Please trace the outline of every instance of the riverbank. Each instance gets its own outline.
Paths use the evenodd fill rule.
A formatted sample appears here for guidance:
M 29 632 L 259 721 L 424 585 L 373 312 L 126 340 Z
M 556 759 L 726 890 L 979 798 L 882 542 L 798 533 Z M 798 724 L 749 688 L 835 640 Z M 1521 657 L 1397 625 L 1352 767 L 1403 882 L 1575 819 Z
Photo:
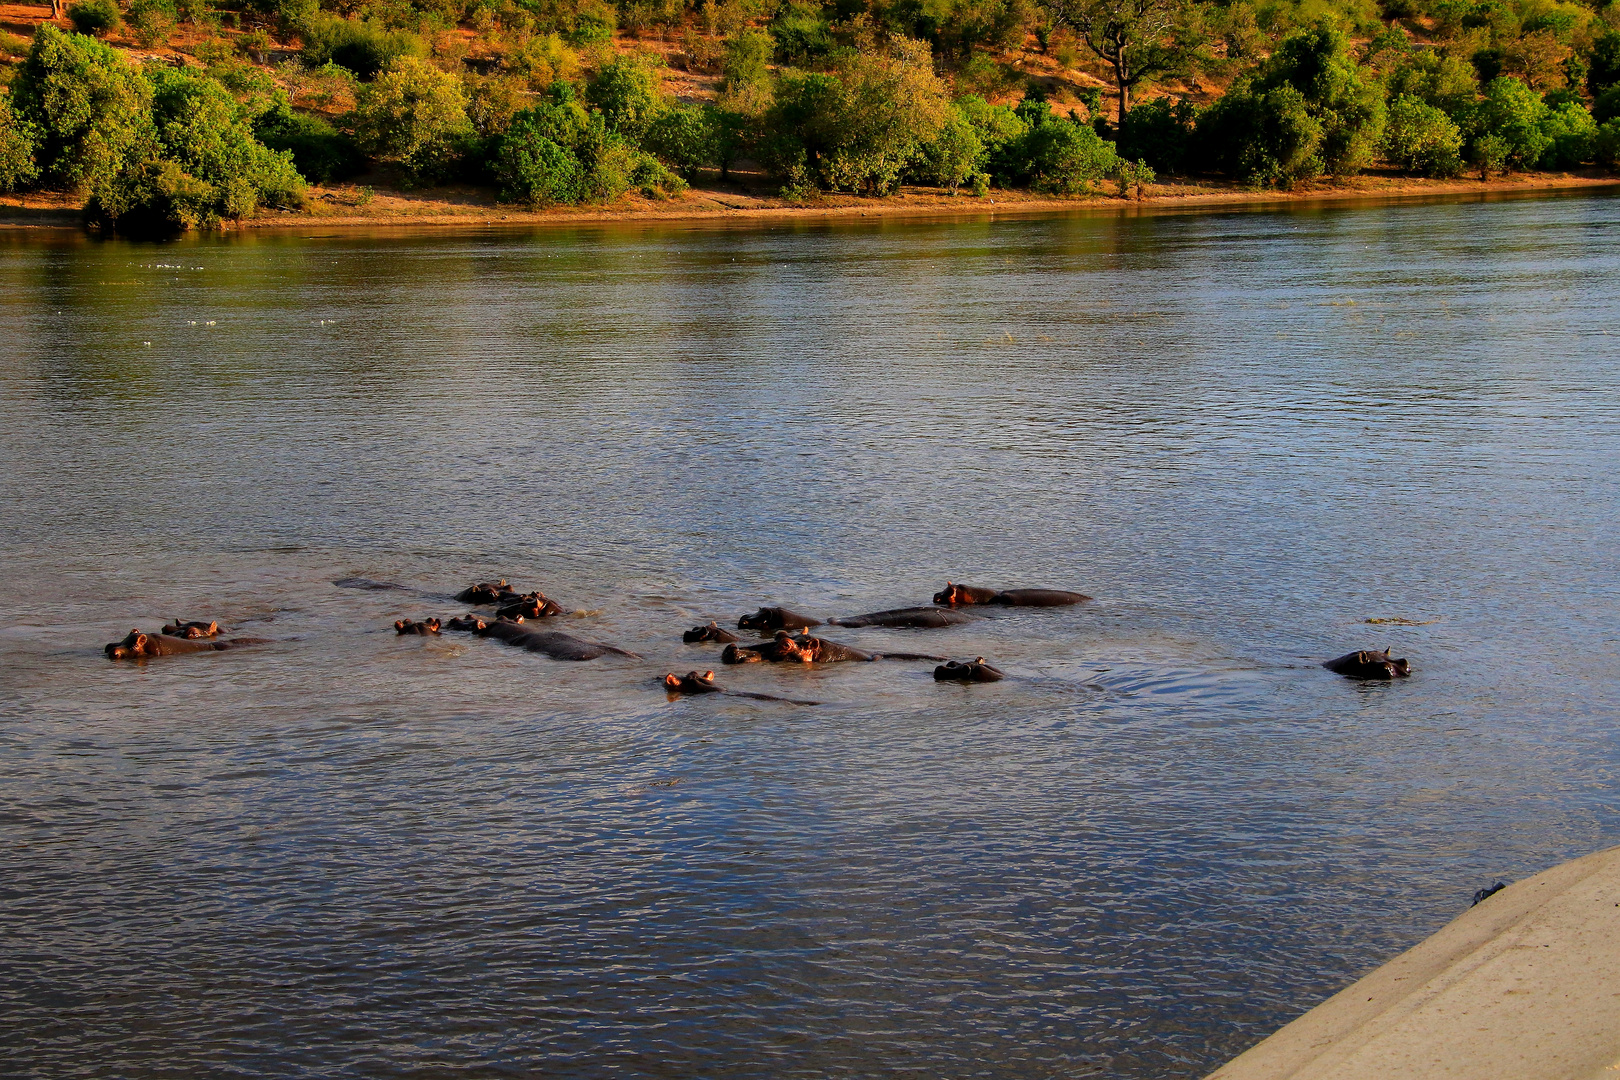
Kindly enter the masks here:
M 1140 199 L 1111 197 L 1054 198 L 1021 191 L 996 191 L 981 197 L 927 188 L 907 188 L 885 199 L 830 194 L 811 201 L 792 201 L 737 186 L 697 186 L 667 201 L 631 195 L 610 206 L 558 207 L 536 210 L 498 203 L 489 189 L 474 186 L 404 192 L 361 185 L 311 186 L 307 208 L 294 212 L 273 212 L 226 227 L 232 229 L 360 228 L 474 226 L 535 226 L 599 222 L 831 220 L 864 217 L 931 217 L 1061 213 L 1082 210 L 1122 213 L 1192 211 L 1361 200 L 1532 196 L 1620 188 L 1620 176 L 1591 172 L 1517 174 L 1482 182 L 1476 179 L 1436 180 L 1372 173 L 1337 181 L 1322 181 L 1286 191 L 1259 189 L 1218 181 L 1176 181 L 1148 186 Z M 81 223 L 78 200 L 59 193 L 0 197 L 0 228 L 77 228 Z
M 1620 951 L 1620 846 L 1548 869 L 1483 900 L 1428 939 L 1310 1011 L 1212 1074 L 1208 1080 L 1452 1080 L 1556 1080 L 1610 1076 L 1620 1069 L 1620 992 L 1613 982 Z

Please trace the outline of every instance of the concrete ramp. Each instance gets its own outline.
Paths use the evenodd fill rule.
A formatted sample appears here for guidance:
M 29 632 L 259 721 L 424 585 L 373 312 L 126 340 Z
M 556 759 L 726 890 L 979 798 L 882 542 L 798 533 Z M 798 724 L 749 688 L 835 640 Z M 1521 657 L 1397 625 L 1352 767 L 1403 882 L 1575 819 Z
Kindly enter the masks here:
M 1324 1002 L 1210 1075 L 1209 1080 L 1620 1080 L 1620 846 L 1560 865 L 1510 886 L 1465 912 L 1431 937 Z

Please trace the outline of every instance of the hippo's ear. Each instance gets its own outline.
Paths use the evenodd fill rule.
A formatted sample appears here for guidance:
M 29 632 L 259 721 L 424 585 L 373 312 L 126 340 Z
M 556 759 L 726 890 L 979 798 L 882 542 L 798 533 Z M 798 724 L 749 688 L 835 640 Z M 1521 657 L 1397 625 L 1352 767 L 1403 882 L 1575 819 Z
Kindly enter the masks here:
M 147 634 L 131 631 L 136 635 L 133 644 L 133 648 L 138 649 L 142 648 L 148 644 L 149 638 Z
M 980 656 L 975 658 L 974 663 L 977 664 L 984 664 L 984 657 Z
M 218 625 L 217 621 L 211 621 L 206 630 L 208 634 L 216 634 L 218 631 Z
M 675 688 L 680 686 L 681 682 L 680 678 L 673 673 L 667 673 L 664 678 L 664 683 L 671 688 Z
M 774 638 L 778 640 L 792 638 L 790 632 L 785 629 L 779 629 L 775 631 Z
M 714 677 L 714 673 L 712 670 L 708 670 L 703 673 L 702 678 L 707 681 L 712 681 Z

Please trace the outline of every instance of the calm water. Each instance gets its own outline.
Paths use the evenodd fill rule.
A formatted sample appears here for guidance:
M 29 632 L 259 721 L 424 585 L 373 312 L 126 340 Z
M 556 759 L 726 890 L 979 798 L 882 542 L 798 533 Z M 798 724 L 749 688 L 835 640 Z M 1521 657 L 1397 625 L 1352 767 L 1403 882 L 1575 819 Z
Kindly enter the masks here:
M 1620 199 L 1558 200 L 1151 217 L 721 229 L 607 229 L 490 236 L 247 238 L 149 246 L 0 236 L 0 1072 L 25 1077 L 1195 1077 L 1458 914 L 1476 888 L 1619 842 L 1620 625 Z M 923 601 L 946 581 L 1078 588 L 1099 598 L 1083 610 L 1007 612 L 952 631 L 838 630 L 840 641 L 990 657 L 1014 675 L 997 686 L 936 685 L 922 663 L 722 670 L 731 686 L 825 700 L 815 709 L 729 699 L 668 700 L 655 677 L 718 664 L 715 647 L 682 645 L 681 629 L 775 601 L 826 616 Z M 393 618 L 463 611 L 447 593 L 491 574 L 541 588 L 583 614 L 569 628 L 646 655 L 568 665 L 468 637 L 396 638 Z M 123 666 L 100 656 L 102 643 L 177 615 L 276 640 L 260 649 Z M 1354 685 L 1315 665 L 1350 648 L 1389 644 L 1418 671 L 1401 685 Z M 405 583 L 412 592 L 357 592 L 330 584 L 350 574 Z

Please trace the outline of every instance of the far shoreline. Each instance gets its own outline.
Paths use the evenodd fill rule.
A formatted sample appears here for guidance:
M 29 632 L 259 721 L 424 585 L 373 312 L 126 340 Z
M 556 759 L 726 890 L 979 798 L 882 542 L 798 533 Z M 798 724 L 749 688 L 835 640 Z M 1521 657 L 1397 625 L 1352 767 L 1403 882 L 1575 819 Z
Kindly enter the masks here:
M 1230 183 L 1182 181 L 1151 185 L 1141 199 L 1099 195 L 1057 198 L 1019 191 L 993 191 L 981 197 L 913 187 L 883 198 L 831 195 L 803 203 L 750 194 L 742 189 L 702 186 L 667 201 L 630 196 L 611 206 L 555 207 L 537 210 L 495 203 L 486 189 L 458 188 L 411 192 L 369 189 L 356 185 L 311 186 L 309 207 L 301 211 L 267 212 L 257 218 L 226 223 L 217 233 L 281 233 L 314 229 L 427 232 L 463 229 L 520 229 L 603 224 L 752 225 L 849 222 L 863 218 L 931 220 L 1053 216 L 1068 214 L 1121 215 L 1285 209 L 1289 207 L 1471 201 L 1589 194 L 1620 188 L 1620 175 L 1514 174 L 1490 180 L 1437 180 L 1369 174 L 1335 182 L 1318 182 L 1288 191 L 1249 188 Z M 68 195 L 39 194 L 0 196 L 0 232 L 85 230 L 80 209 Z

